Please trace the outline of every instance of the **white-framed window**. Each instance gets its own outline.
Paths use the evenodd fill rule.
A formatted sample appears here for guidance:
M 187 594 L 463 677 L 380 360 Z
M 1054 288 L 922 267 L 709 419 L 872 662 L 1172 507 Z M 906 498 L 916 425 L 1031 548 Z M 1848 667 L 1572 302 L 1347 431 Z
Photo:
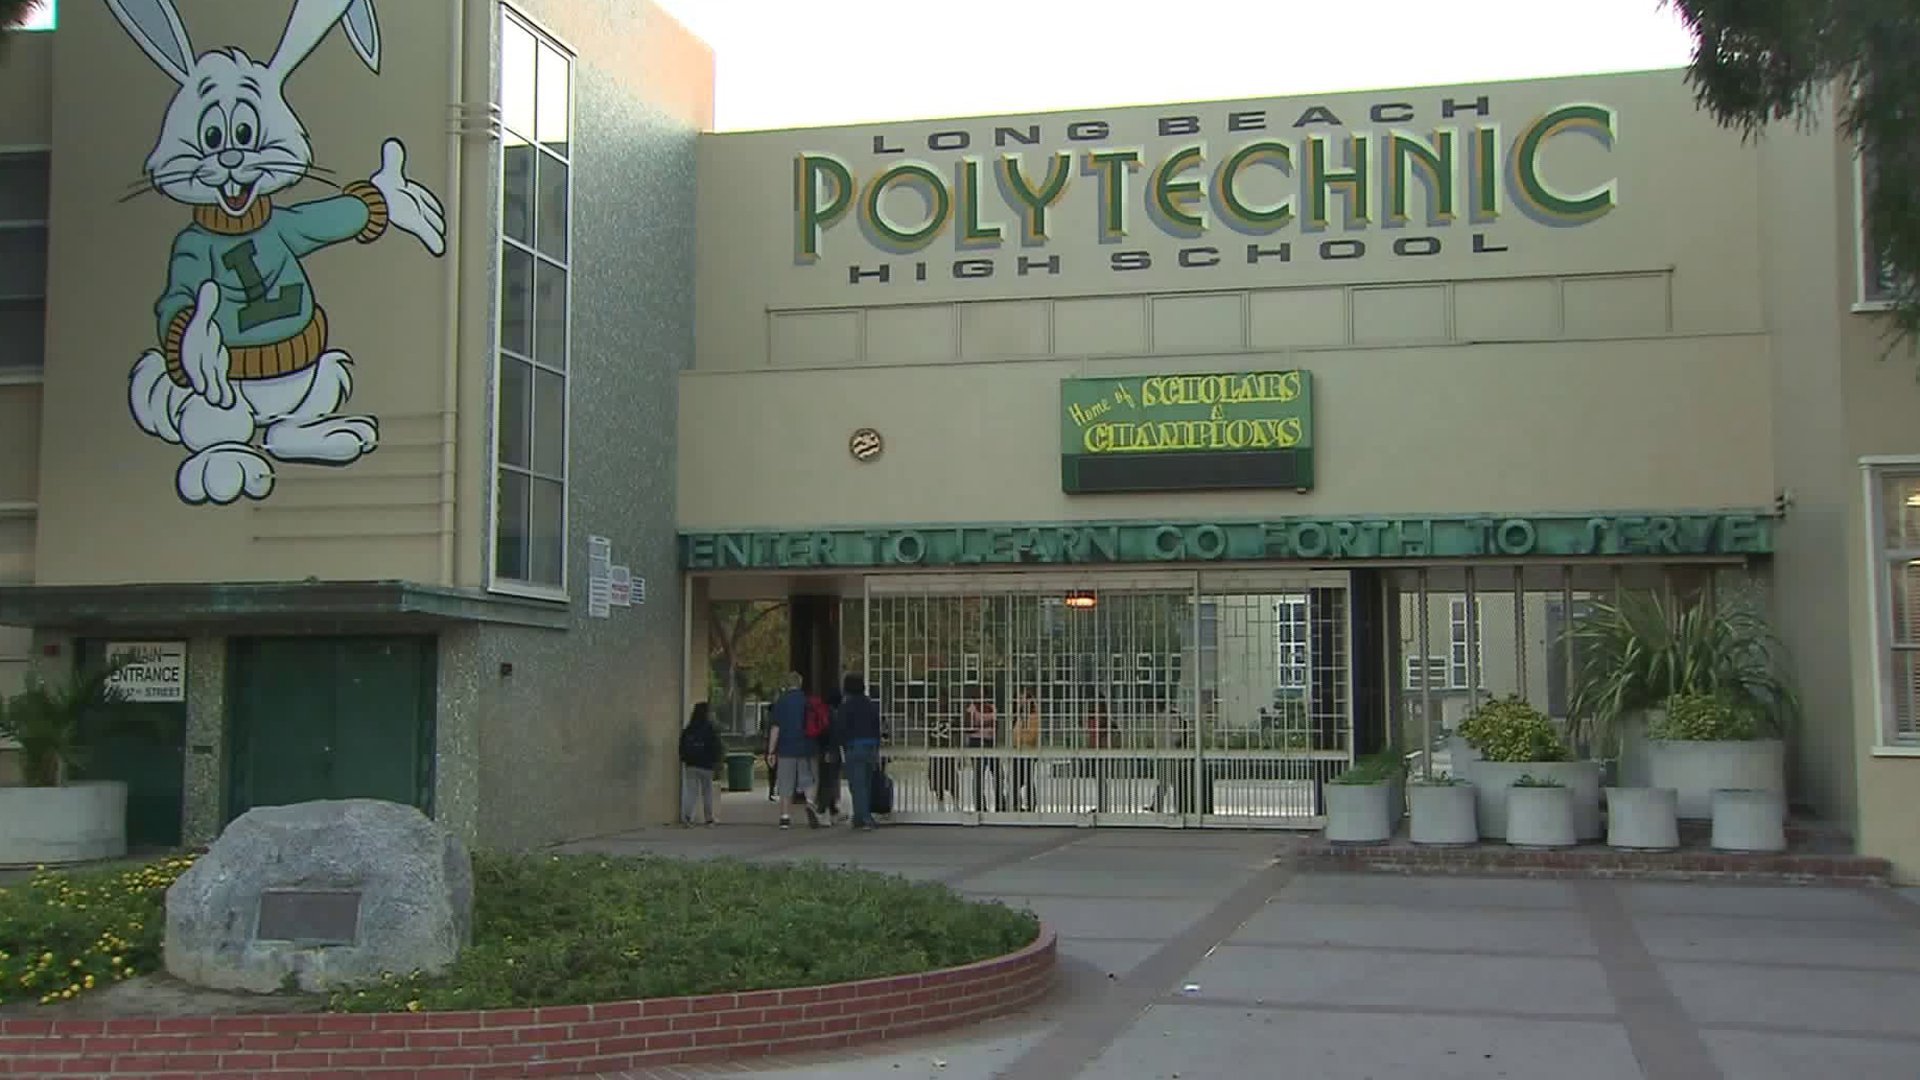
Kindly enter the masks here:
M 1463 597 L 1450 600 L 1449 631 L 1449 651 L 1447 659 L 1447 680 L 1451 689 L 1467 689 L 1469 685 L 1467 600 Z M 1483 611 L 1477 607 L 1473 639 L 1473 670 L 1482 688 L 1485 684 L 1484 644 L 1485 640 Z
M 1864 463 L 1869 542 L 1875 604 L 1873 667 L 1879 692 L 1876 750 L 1920 755 L 1920 457 L 1903 459 L 1868 459 Z
M 492 563 L 495 586 L 564 595 L 567 585 L 570 406 L 569 398 L 572 73 L 573 55 L 513 10 L 502 6 L 500 100 L 502 146 L 501 254 L 495 425 L 495 490 Z
M 1308 597 L 1304 596 L 1281 597 L 1275 603 L 1274 615 L 1277 681 L 1278 687 L 1293 689 L 1308 687 L 1310 674 L 1310 631 L 1308 615 Z
M 1895 281 L 1892 269 L 1878 254 L 1874 236 L 1867 220 L 1867 204 L 1871 189 L 1869 181 L 1866 152 L 1861 151 L 1853 155 L 1855 250 L 1857 287 L 1855 309 L 1861 311 L 1883 310 L 1892 305 Z
M 1074 658 L 1072 654 L 1064 652 L 1055 652 L 1051 659 L 1051 670 L 1053 682 L 1060 685 L 1070 684 L 1074 682 Z
M 40 371 L 44 364 L 50 153 L 42 148 L 0 149 L 0 373 Z

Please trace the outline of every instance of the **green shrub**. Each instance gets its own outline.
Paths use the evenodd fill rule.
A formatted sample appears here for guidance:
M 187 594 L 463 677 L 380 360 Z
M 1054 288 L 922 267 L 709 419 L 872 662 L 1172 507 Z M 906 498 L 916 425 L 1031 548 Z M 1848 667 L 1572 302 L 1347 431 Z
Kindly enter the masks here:
M 1677 694 L 1667 699 L 1665 719 L 1651 726 L 1649 733 L 1651 738 L 1662 740 L 1718 741 L 1749 740 L 1757 735 L 1757 727 L 1750 713 L 1737 709 L 1721 696 L 1702 694 Z
M 1501 699 L 1492 699 L 1480 705 L 1460 724 L 1459 734 L 1488 761 L 1514 763 L 1567 761 L 1568 749 L 1547 716 L 1516 695 Z
M 1524 774 L 1514 783 L 1514 787 L 1539 788 L 1558 788 L 1566 786 L 1559 780 L 1550 776 L 1544 777 L 1536 777 L 1530 774 Z
M 433 977 L 397 973 L 381 985 L 332 995 L 328 1007 L 340 1011 L 439 1010 L 553 1005 L 820 984 L 917 972 L 999 956 L 1029 944 L 1039 931 L 1036 916 L 995 903 L 969 902 L 943 886 L 874 873 L 807 865 L 755 865 L 728 860 L 700 862 L 653 857 L 522 856 L 475 853 L 475 939 L 446 973 Z
M 161 962 L 167 888 L 193 863 L 194 855 L 183 855 L 122 869 L 103 869 L 65 873 L 37 869 L 25 884 L 0 889 L 0 1003 L 32 999 L 43 1004 L 69 1000 L 102 986 L 157 969 Z

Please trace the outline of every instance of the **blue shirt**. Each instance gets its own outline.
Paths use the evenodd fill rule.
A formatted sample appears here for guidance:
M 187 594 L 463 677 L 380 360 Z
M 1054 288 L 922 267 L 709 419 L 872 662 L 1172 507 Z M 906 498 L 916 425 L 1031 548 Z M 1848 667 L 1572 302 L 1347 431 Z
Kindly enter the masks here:
M 814 742 L 805 735 L 806 697 L 802 691 L 794 689 L 783 692 L 774 702 L 771 711 L 772 722 L 777 732 L 775 756 L 801 758 L 813 756 L 816 749 Z

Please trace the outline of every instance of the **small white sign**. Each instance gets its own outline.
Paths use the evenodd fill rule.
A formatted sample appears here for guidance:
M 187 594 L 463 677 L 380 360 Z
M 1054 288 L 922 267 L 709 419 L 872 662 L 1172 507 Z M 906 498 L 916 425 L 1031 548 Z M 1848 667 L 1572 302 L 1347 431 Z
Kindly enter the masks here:
M 631 585 L 633 581 L 629 566 L 612 566 L 610 569 L 611 601 L 614 606 L 623 607 L 630 607 L 632 603 Z
M 144 703 L 179 703 L 185 701 L 186 645 L 184 641 L 112 642 L 105 647 L 105 658 L 108 666 L 126 663 L 109 681 L 122 701 Z

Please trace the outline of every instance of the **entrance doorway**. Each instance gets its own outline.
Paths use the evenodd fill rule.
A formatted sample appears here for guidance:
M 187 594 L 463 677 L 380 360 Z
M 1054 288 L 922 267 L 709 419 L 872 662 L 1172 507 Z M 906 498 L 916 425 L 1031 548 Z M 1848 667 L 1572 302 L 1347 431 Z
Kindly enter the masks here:
M 226 817 L 229 821 L 254 807 L 323 799 L 374 798 L 412 805 L 432 814 L 436 656 L 436 640 L 430 637 L 290 637 L 233 639 L 229 664 L 229 794 Z

